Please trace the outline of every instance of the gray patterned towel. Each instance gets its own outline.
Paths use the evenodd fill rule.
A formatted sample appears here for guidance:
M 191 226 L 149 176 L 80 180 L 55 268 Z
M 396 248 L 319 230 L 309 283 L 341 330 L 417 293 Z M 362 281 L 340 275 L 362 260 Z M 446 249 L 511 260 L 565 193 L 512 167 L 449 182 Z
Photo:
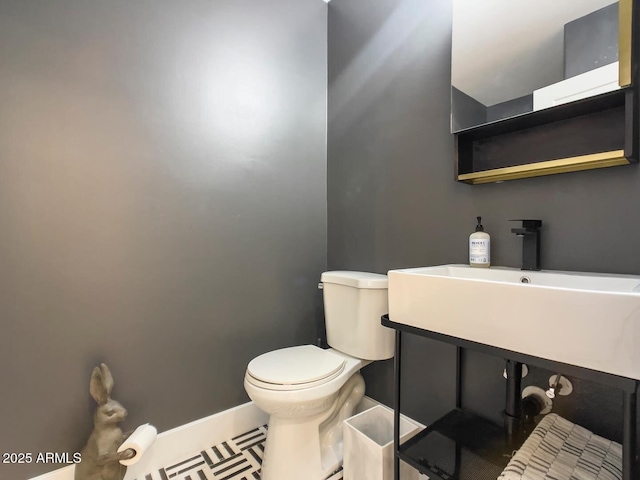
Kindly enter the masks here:
M 544 418 L 517 452 L 497 480 L 622 480 L 622 449 L 621 445 L 596 435 L 584 428 L 572 423 L 556 414 L 550 414 Z

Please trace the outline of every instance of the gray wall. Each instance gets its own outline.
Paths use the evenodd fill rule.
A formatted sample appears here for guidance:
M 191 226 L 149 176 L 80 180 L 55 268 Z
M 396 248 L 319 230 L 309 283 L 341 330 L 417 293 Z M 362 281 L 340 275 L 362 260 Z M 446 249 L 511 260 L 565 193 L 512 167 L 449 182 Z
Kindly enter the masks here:
M 329 8 L 328 267 L 332 269 L 352 269 L 385 273 L 388 269 L 468 262 L 468 236 L 473 231 L 475 215 L 481 215 L 487 232 L 491 234 L 493 265 L 520 266 L 521 240 L 510 234 L 511 218 L 537 218 L 543 220 L 542 255 L 543 268 L 550 269 L 640 274 L 640 226 L 632 213 L 640 200 L 640 174 L 637 165 L 485 185 L 472 186 L 454 182 L 453 136 L 449 132 L 451 1 L 381 0 L 374 6 L 367 0 L 332 0 Z M 454 347 L 407 335 L 403 350 L 404 388 L 403 412 L 428 423 L 454 406 Z M 620 436 L 621 393 L 585 382 L 575 382 L 576 395 L 555 401 L 557 411 L 599 433 L 618 440 Z M 505 396 L 502 359 L 465 352 L 464 405 L 489 417 L 499 419 Z M 364 371 L 368 394 L 386 403 L 392 404 L 392 361 L 374 363 Z M 526 380 L 543 386 L 550 372 L 536 371 Z M 571 338 L 554 338 L 550 331 L 550 341 L 571 342 Z
M 569 78 L 612 63 L 618 60 L 619 5 L 618 1 L 616 2 L 566 24 L 564 28 L 564 77 Z
M 533 93 L 528 95 L 527 95 L 487 107 L 487 122 L 490 122 L 514 116 L 533 111 Z
M 487 121 L 488 107 L 473 98 L 452 85 L 451 90 L 451 131 L 455 132 L 486 123 Z
M 104 360 L 115 376 L 114 395 L 130 412 L 125 429 L 149 421 L 162 431 L 248 401 L 242 385 L 246 363 L 257 354 L 279 347 L 316 341 L 322 298 L 315 285 L 326 266 L 326 4 L 318 0 L 183 0 L 152 0 L 93 2 L 82 0 L 10 0 L 0 4 L 0 332 L 0 452 L 75 452 L 82 447 L 92 427 L 93 402 L 87 390 L 92 367 Z M 23 479 L 57 466 L 33 464 L 27 467 L 0 465 L 0 479 Z
M 487 107 L 453 86 L 451 88 L 451 110 L 452 132 L 458 132 L 465 129 L 507 118 L 533 111 L 533 94 L 527 95 L 500 103 Z

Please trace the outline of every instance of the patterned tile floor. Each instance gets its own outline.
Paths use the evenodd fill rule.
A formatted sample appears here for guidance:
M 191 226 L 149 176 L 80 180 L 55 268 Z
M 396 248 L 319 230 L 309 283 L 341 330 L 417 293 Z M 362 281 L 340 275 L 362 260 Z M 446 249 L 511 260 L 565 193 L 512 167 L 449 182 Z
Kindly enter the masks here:
M 138 478 L 135 480 L 259 480 L 263 453 L 267 430 L 266 425 L 250 431 L 219 444 L 206 449 L 197 454 L 175 464 Z M 340 470 L 329 476 L 327 480 L 343 480 L 342 471 Z

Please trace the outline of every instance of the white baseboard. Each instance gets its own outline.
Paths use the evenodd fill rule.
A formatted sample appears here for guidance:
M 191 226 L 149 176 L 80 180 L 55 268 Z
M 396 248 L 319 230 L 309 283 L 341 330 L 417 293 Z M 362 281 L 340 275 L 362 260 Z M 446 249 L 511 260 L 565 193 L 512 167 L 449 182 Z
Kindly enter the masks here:
M 73 480 L 75 467 L 73 466 L 69 466 L 35 477 L 33 477 L 29 480 Z
M 136 464 L 129 467 L 124 480 L 131 480 L 137 478 L 144 478 L 144 475 L 182 460 L 191 455 L 267 423 L 268 415 L 261 410 L 251 401 L 237 407 L 209 416 L 167 431 L 160 433 L 153 444 Z M 29 479 L 33 480 L 73 480 L 75 466 L 69 466 Z M 356 414 L 380 404 L 379 402 L 365 396 L 355 410 Z
M 125 480 L 135 479 L 184 459 L 188 456 L 267 423 L 269 416 L 257 407 L 251 401 L 237 407 L 209 416 L 164 432 L 160 433 L 153 444 L 136 464 L 128 467 Z M 29 480 L 73 480 L 74 474 L 74 466 L 68 466 Z

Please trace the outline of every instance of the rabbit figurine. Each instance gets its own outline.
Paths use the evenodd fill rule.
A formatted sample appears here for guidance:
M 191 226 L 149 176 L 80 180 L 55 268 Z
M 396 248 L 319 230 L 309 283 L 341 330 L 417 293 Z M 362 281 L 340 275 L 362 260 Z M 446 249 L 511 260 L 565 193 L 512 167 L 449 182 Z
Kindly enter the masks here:
M 113 377 L 108 367 L 104 363 L 93 369 L 90 381 L 90 394 L 98 404 L 94 416 L 94 428 L 86 444 L 81 451 L 81 461 L 75 467 L 75 473 L 74 480 L 122 480 L 125 475 L 127 467 L 119 463 L 120 460 L 132 458 L 135 454 L 135 450 L 129 449 L 119 453 L 116 451 L 127 437 L 117 424 L 123 421 L 127 415 L 126 409 L 118 402 L 109 397 L 113 387 Z

